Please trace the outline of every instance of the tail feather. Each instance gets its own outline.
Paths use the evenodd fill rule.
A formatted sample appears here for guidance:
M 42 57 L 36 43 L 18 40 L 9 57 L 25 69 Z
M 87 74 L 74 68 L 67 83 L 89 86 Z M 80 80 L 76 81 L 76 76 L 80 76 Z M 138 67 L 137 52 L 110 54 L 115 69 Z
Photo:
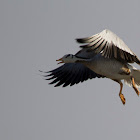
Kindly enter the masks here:
M 140 70 L 136 69 L 133 69 L 131 73 L 133 78 L 134 78 L 134 79 L 136 86 L 136 87 L 140 88 Z M 125 79 L 124 81 L 128 86 L 132 86 L 132 82 L 131 79 Z
M 130 87 L 132 87 L 132 83 L 131 79 L 124 79 L 124 83 Z
M 140 70 L 136 69 L 133 69 L 132 74 L 133 78 L 134 76 L 134 80 L 135 82 L 137 87 L 140 88 Z

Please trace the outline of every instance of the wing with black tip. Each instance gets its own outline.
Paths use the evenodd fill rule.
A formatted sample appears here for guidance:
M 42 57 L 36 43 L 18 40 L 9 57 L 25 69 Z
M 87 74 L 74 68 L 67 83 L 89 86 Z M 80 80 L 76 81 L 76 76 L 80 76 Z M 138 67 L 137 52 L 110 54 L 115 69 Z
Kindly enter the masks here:
M 85 45 L 80 46 L 81 48 L 86 49 L 87 49 L 87 52 L 92 52 L 98 54 L 96 53 L 101 53 L 102 55 L 103 56 L 107 58 L 112 58 L 112 57 L 119 60 L 120 61 L 125 61 L 129 63 L 137 62 L 135 63 L 140 64 L 140 60 L 139 59 L 128 47 L 119 37 L 109 30 L 103 30 L 103 31 L 97 34 L 90 37 L 78 39 L 76 39 L 78 43 L 85 43 Z
M 104 78 L 105 76 L 100 75 L 94 72 L 88 68 L 83 65 L 84 64 L 76 63 L 68 63 L 70 64 L 65 64 L 51 71 L 47 72 L 49 74 L 44 76 L 45 77 L 49 77 L 45 80 L 54 80 L 49 84 L 55 84 L 55 87 L 63 85 L 63 87 L 65 87 L 69 85 L 72 86 L 75 84 L 78 84 L 80 82 L 86 81 L 86 80 L 94 78 Z

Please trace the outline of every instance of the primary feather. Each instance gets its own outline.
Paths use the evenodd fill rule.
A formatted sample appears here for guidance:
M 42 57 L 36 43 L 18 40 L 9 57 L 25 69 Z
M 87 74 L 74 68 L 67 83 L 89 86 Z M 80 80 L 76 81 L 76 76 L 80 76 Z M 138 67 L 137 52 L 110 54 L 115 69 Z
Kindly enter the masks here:
M 71 86 L 75 84 L 78 84 L 80 82 L 86 81 L 86 80 L 98 77 L 98 78 L 105 77 L 103 76 L 102 76 L 98 74 L 97 74 L 88 68 L 86 67 L 82 64 L 76 63 L 78 64 L 74 63 L 69 63 L 71 64 L 65 64 L 56 69 L 55 69 L 51 71 L 48 72 L 51 74 L 44 76 L 50 77 L 45 80 L 50 80 L 54 79 L 53 80 L 50 84 L 58 83 L 54 86 L 56 87 L 62 85 L 64 86 L 62 87 L 65 87 L 69 85 Z

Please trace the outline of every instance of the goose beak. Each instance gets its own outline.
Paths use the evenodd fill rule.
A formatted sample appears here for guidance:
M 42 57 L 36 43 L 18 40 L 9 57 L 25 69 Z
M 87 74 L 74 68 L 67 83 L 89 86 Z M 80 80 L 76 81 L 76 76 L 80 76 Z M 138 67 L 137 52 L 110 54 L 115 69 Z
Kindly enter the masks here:
M 62 61 L 62 58 L 59 59 L 55 61 L 61 61 L 57 64 L 64 63 L 63 59 Z

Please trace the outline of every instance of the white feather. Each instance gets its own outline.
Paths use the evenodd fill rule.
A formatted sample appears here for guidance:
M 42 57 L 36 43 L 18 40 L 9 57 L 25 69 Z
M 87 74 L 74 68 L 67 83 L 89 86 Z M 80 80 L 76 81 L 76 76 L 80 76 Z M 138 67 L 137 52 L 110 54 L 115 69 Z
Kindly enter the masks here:
M 115 34 L 111 31 L 107 29 L 103 30 L 103 31 L 99 33 L 99 37 L 100 36 L 106 41 L 109 43 L 111 43 L 111 42 L 120 49 L 122 49 L 122 50 L 127 52 L 131 54 L 131 55 L 135 55 L 134 54 L 123 41 L 122 39 L 121 39 Z

